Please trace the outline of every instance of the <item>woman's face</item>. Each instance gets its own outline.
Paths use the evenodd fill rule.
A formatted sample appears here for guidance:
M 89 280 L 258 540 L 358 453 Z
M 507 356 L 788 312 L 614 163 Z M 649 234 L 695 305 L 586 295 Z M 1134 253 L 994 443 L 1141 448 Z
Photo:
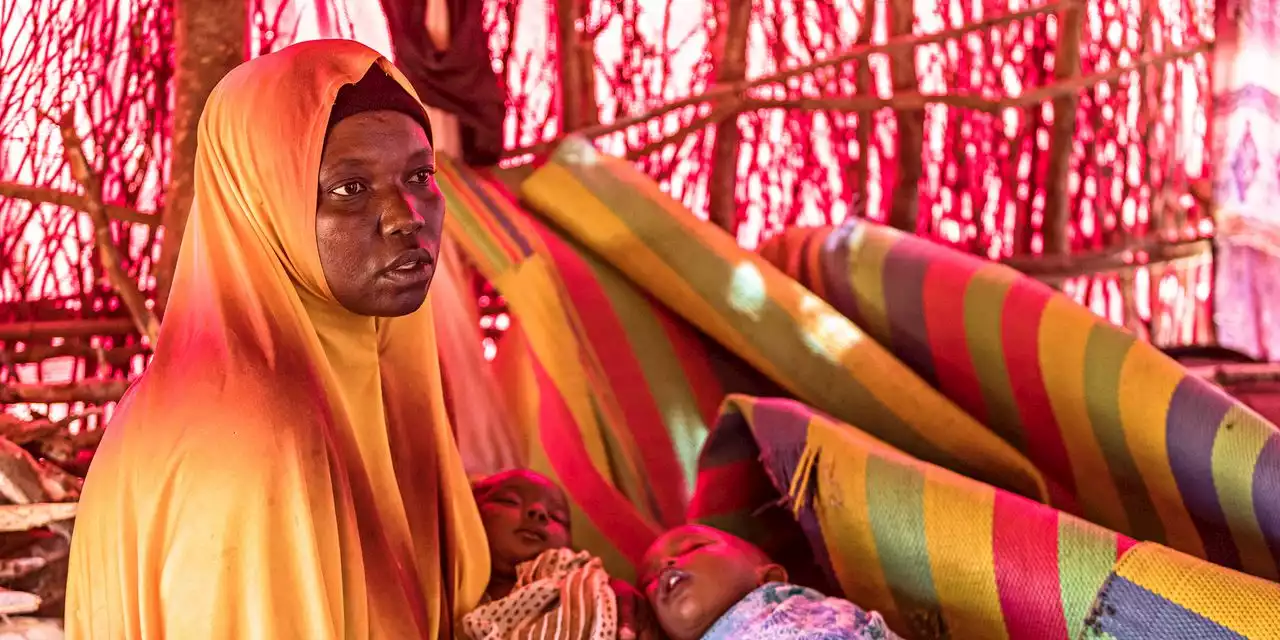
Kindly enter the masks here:
M 425 300 L 439 254 L 445 203 L 434 182 L 434 152 L 423 128 L 411 116 L 393 111 L 361 112 L 340 120 L 329 132 L 319 169 L 316 229 L 319 257 L 326 281 L 338 302 L 347 310 L 365 316 L 390 317 L 406 315 L 418 309 Z

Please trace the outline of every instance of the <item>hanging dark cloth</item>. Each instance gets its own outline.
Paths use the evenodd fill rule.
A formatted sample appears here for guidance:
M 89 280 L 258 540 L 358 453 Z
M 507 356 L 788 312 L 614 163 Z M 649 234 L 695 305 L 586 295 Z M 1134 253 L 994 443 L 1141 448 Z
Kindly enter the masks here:
M 505 90 L 491 65 L 487 34 L 484 29 L 481 0 L 379 0 L 387 18 L 396 64 L 410 81 L 425 104 L 455 115 L 459 122 L 463 159 L 470 165 L 495 165 L 503 153 L 503 129 L 506 107 Z M 439 50 L 428 35 L 426 21 L 428 2 L 446 1 L 449 15 L 449 45 L 447 50 Z

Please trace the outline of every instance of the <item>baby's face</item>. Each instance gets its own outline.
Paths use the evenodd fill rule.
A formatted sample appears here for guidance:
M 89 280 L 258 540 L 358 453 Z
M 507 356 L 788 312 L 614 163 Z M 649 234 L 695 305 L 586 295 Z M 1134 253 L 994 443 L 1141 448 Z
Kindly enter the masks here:
M 535 558 L 548 549 L 565 547 L 569 546 L 569 513 L 566 499 L 559 487 L 541 475 L 524 470 L 505 473 L 495 479 L 492 485 L 480 491 L 477 496 L 477 503 L 490 548 L 494 572 L 503 575 L 513 575 L 518 564 Z
M 672 640 L 697 640 L 730 608 L 759 585 L 769 561 L 759 550 L 744 541 L 721 531 L 697 525 L 687 525 L 667 532 L 651 545 L 642 562 L 639 585 L 652 606 L 660 625 Z

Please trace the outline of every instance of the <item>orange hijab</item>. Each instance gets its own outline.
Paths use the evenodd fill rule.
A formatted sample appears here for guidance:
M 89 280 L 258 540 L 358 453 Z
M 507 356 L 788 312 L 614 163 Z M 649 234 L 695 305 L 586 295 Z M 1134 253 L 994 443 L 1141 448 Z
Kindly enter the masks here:
M 217 85 L 200 122 L 194 203 L 154 361 L 117 409 L 88 477 L 73 541 L 67 599 L 67 637 L 73 640 L 153 639 L 194 640 L 378 639 L 451 638 L 453 623 L 478 603 L 488 578 L 489 562 L 484 534 L 444 411 L 430 306 L 394 320 L 357 316 L 337 305 L 323 276 L 316 245 L 317 176 L 328 117 L 339 88 L 380 67 L 414 95 L 404 77 L 374 51 L 348 40 L 301 43 L 242 65 Z

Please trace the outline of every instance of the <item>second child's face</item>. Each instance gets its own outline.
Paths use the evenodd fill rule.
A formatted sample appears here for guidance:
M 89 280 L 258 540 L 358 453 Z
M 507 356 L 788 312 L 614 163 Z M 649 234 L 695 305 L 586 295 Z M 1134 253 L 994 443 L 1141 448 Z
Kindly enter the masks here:
M 568 505 L 563 492 L 546 478 L 532 472 L 518 471 L 506 475 L 480 497 L 477 503 L 489 543 L 494 573 L 513 577 L 517 565 L 535 558 L 548 549 L 568 547 L 570 538 Z
M 696 525 L 690 525 L 669 531 L 658 539 L 646 553 L 642 565 L 639 585 L 650 603 L 663 630 L 674 640 L 697 640 L 729 609 L 758 586 L 769 563 L 763 554 L 747 543 L 721 531 Z

